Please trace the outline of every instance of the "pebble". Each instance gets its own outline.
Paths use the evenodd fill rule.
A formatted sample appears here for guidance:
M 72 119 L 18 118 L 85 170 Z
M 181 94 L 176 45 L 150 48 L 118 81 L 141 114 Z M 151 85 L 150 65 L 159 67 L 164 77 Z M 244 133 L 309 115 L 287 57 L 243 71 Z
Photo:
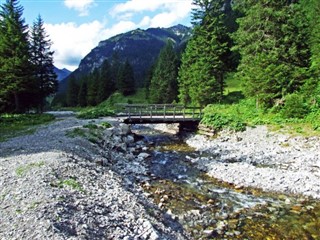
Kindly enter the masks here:
M 244 187 L 251 187 L 260 188 L 266 191 L 271 191 L 295 194 L 301 194 L 310 197 L 320 199 L 320 168 L 320 137 L 314 137 L 307 138 L 303 137 L 293 137 L 279 133 L 271 132 L 264 126 L 257 126 L 254 128 L 247 127 L 246 131 L 239 133 L 234 133 L 226 131 L 222 131 L 218 137 L 213 139 L 200 135 L 194 135 L 188 138 L 186 142 L 200 152 L 205 153 L 205 157 L 201 157 L 196 160 L 192 160 L 198 168 L 203 170 L 216 179 L 235 184 L 237 189 Z M 241 138 L 241 142 L 237 140 Z M 219 151 L 219 155 L 215 154 Z
M 113 118 L 104 118 L 95 120 L 94 124 L 107 121 L 111 122 L 115 127 L 104 130 L 98 144 L 94 144 L 84 137 L 77 136 L 73 137 L 66 136 L 68 132 L 92 122 L 91 120 L 78 120 L 71 113 L 65 114 L 58 112 L 58 120 L 46 126 L 39 127 L 35 133 L 14 138 L 0 144 L 0 164 L 1 168 L 0 181 L 0 212 L 0 239 L 53 239 L 57 240 L 74 239 L 147 239 L 155 240 L 160 239 L 190 239 L 188 233 L 176 228 L 166 221 L 153 202 L 144 195 L 140 186 L 135 183 L 139 176 L 147 176 L 147 170 L 143 160 L 149 156 L 145 152 L 136 159 L 128 149 L 127 144 L 132 144 L 133 138 L 129 127 L 124 124 L 119 124 Z M 140 149 L 145 148 L 145 143 L 140 141 Z

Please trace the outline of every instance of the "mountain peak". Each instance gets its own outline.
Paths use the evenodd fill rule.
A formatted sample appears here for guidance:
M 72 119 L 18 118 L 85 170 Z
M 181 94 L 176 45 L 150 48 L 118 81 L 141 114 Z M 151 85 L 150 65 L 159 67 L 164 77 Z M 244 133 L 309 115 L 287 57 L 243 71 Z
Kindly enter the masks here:
M 145 30 L 139 28 L 128 32 L 117 35 L 102 41 L 86 56 L 82 59 L 78 68 L 71 74 L 75 77 L 82 76 L 92 72 L 95 68 L 99 68 L 105 59 L 111 62 L 114 55 L 116 53 L 119 61 L 124 63 L 127 59 L 132 66 L 134 71 L 134 75 L 137 87 L 143 87 L 146 74 L 158 56 L 161 50 L 169 39 L 175 43 L 177 50 L 183 48 L 191 35 L 191 28 L 179 24 L 175 26 L 167 28 L 149 28 Z M 62 92 L 66 88 L 65 83 L 60 84 L 60 89 Z

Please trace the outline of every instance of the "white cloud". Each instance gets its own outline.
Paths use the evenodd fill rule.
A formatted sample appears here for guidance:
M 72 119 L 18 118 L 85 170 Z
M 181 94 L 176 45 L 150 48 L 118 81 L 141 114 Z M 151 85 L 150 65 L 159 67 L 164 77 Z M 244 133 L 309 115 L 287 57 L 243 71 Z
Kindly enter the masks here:
M 65 67 L 73 70 L 78 66 L 79 62 L 90 50 L 96 46 L 100 39 L 100 35 L 103 30 L 104 25 L 97 21 L 93 21 L 93 22 L 80 25 L 73 23 L 50 24 L 46 24 L 45 27 L 50 39 L 53 42 L 52 49 L 55 53 L 54 58 L 56 67 Z
M 79 12 L 80 16 L 84 16 L 88 15 L 89 8 L 93 5 L 94 1 L 95 0 L 64 0 L 64 2 L 65 6 L 71 9 L 73 9 Z
M 55 51 L 54 58 L 54 63 L 57 67 L 62 68 L 67 68 L 70 70 L 74 70 L 78 67 L 80 60 L 84 58 L 93 48 L 97 46 L 100 41 L 107 39 L 115 35 L 137 28 L 136 24 L 130 21 L 122 21 L 114 25 L 109 28 L 106 28 L 105 24 L 98 21 L 94 21 L 89 23 L 78 25 L 72 22 L 67 23 L 55 24 L 46 24 L 45 27 L 48 34 L 53 44 L 51 49 Z
M 150 1 L 142 0 L 130 0 L 124 3 L 118 4 L 114 7 L 110 13 L 114 17 L 120 18 L 123 16 L 129 16 L 138 13 L 142 13 L 147 11 L 156 13 L 153 17 L 148 16 L 144 16 L 138 26 L 145 27 L 168 27 L 174 24 L 178 23 L 183 19 L 189 16 L 192 8 L 192 0 L 148 0 Z M 128 17 L 127 20 L 131 20 Z
M 192 8 L 192 0 L 130 0 L 124 3 L 116 4 L 110 13 L 118 21 L 108 27 L 107 23 L 111 21 L 94 21 L 83 24 L 77 24 L 73 22 L 56 24 L 46 24 L 45 26 L 48 34 L 53 43 L 52 50 L 55 51 L 54 60 L 57 67 L 61 68 L 65 67 L 71 70 L 76 69 L 83 58 L 101 41 L 116 35 L 122 33 L 138 28 L 159 27 L 168 27 L 178 23 L 188 17 Z M 88 12 L 88 9 L 94 4 L 94 0 L 64 0 L 65 5 L 78 11 L 83 14 Z
M 112 12 L 113 14 L 117 14 L 127 12 L 134 12 L 151 11 L 155 11 L 165 3 L 165 1 L 161 0 L 147 0 L 149 1 L 143 0 L 131 0 L 124 3 L 117 4 L 113 9 Z

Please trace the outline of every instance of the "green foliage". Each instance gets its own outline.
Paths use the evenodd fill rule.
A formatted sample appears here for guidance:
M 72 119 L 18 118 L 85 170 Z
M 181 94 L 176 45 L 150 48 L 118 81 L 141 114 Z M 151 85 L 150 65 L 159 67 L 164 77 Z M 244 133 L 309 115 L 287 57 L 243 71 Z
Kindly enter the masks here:
M 153 70 L 150 84 L 149 89 L 149 96 L 150 102 L 160 104 L 171 103 L 177 99 L 178 91 L 177 81 L 178 63 L 178 59 L 174 49 L 173 43 L 169 40 L 164 48 L 161 50 Z
M 76 81 L 76 78 L 72 77 L 71 77 L 68 82 L 68 85 L 66 98 L 66 102 L 69 107 L 75 107 L 79 104 L 78 103 L 79 87 Z
M 305 102 L 305 100 L 303 96 L 296 93 L 292 94 L 290 94 L 285 97 L 285 103 L 282 109 L 281 110 L 281 114 L 286 118 L 296 118 L 301 119 L 305 117 L 309 112 L 309 110 L 308 106 Z
M 85 192 L 81 184 L 74 178 L 67 178 L 69 179 L 59 180 L 59 181 L 57 185 L 57 187 L 62 188 L 71 188 L 72 190 L 76 190 L 80 192 Z
M 72 130 L 68 130 L 66 133 L 66 136 L 71 138 L 80 137 L 85 137 L 86 135 L 86 133 L 84 129 L 80 128 L 73 128 Z
M 106 108 L 102 106 L 99 105 L 99 106 L 83 110 L 84 111 L 80 111 L 80 112 L 77 116 L 78 118 L 85 119 L 93 119 L 101 117 L 111 116 L 114 115 L 114 112 L 108 108 Z
M 134 103 L 139 104 L 139 103 L 143 104 L 144 103 L 148 103 L 147 99 L 146 98 L 146 90 L 143 88 L 141 88 L 136 90 L 135 94 L 129 96 L 125 96 L 119 92 L 116 92 L 111 95 L 108 99 L 99 105 L 99 107 L 111 109 L 115 109 L 115 104 L 118 103 Z
M 118 82 L 118 90 L 125 96 L 127 96 L 133 94 L 135 91 L 135 84 L 133 68 L 132 67 L 128 60 L 120 67 L 119 71 Z
M 1 6 L 0 15 L 0 99 L 4 100 L 6 105 L 2 108 L 6 111 L 14 111 L 18 113 L 24 112 L 26 107 L 29 105 L 28 96 L 22 96 L 33 88 L 32 67 L 31 69 L 30 58 L 28 36 L 28 27 L 25 23 L 25 21 L 22 16 L 23 12 L 23 8 L 17 0 L 8 0 Z M 1 105 L 4 104 L 0 102 Z
M 55 119 L 53 115 L 45 114 L 2 114 L 4 115 L 0 115 L 0 141 L 4 141 L 9 138 L 10 138 L 24 134 L 31 133 L 35 130 L 35 126 L 53 121 Z
M 23 176 L 29 171 L 34 168 L 38 168 L 44 166 L 45 164 L 42 160 L 41 162 L 31 163 L 24 165 L 19 166 L 15 171 L 17 176 L 21 177 Z
M 33 68 L 33 72 L 35 83 L 34 95 L 35 100 L 35 104 L 38 104 L 39 111 L 43 112 L 44 107 L 45 103 L 45 98 L 53 94 L 57 91 L 58 87 L 58 83 L 57 76 L 54 71 L 53 58 L 54 51 L 50 51 L 51 44 L 52 44 L 47 35 L 44 27 L 44 23 L 41 17 L 42 16 L 38 16 L 32 27 L 31 31 L 30 42 L 31 61 Z
M 228 46 L 231 43 L 228 34 L 224 14 L 224 7 L 225 1 L 221 0 L 215 1 L 195 0 L 193 3 L 199 7 L 194 10 L 193 17 L 195 25 L 193 37 L 188 44 L 185 52 L 182 57 L 182 64 L 179 73 L 179 98 L 182 103 L 203 106 L 207 104 L 221 101 L 225 85 L 224 78 L 227 71 L 231 71 L 228 68 L 231 52 Z
M 265 0 L 257 1 L 246 0 L 237 4 L 244 4 L 242 10 L 245 16 L 238 19 L 239 25 L 239 29 L 233 36 L 237 44 L 234 49 L 239 51 L 241 55 L 241 60 L 238 69 L 238 77 L 244 82 L 244 90 L 247 96 L 256 98 L 259 106 L 266 107 L 272 107 L 276 98 L 283 98 L 288 94 L 292 93 L 298 90 L 308 78 L 309 57 L 310 58 L 308 44 L 308 25 L 304 14 L 296 3 L 289 3 L 286 0 L 274 1 Z
M 315 130 L 320 131 L 320 109 L 319 109 L 311 111 L 305 118 L 305 121 L 311 124 L 312 128 Z
M 88 81 L 86 77 L 82 78 L 80 87 L 78 95 L 78 104 L 80 107 L 84 107 L 87 106 L 87 101 L 88 89 L 88 85 L 87 81 Z
M 112 74 L 112 67 L 108 61 L 109 60 L 105 60 L 100 68 L 100 74 L 99 81 L 98 85 L 99 85 L 98 89 L 97 102 L 100 103 L 107 99 L 115 90 L 115 83 Z
M 222 115 L 221 113 L 217 113 L 208 111 L 206 111 L 202 120 L 201 123 L 207 126 L 212 127 L 215 131 L 219 131 L 223 129 L 227 129 L 235 131 L 243 131 L 247 128 L 245 123 L 241 121 L 242 120 L 234 117 L 236 116 Z

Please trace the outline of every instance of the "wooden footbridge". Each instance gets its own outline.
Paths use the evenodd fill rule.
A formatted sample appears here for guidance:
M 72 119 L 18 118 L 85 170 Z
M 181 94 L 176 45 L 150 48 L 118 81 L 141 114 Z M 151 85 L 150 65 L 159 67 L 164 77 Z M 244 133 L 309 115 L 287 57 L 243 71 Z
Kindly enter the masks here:
M 198 125 L 202 117 L 202 108 L 198 107 L 187 107 L 182 105 L 170 104 L 116 104 L 116 112 L 118 117 L 122 119 L 124 123 L 131 124 L 142 124 L 173 123 L 179 123 L 183 125 Z

